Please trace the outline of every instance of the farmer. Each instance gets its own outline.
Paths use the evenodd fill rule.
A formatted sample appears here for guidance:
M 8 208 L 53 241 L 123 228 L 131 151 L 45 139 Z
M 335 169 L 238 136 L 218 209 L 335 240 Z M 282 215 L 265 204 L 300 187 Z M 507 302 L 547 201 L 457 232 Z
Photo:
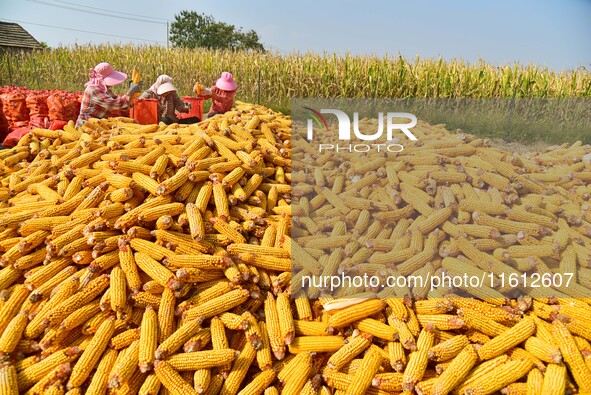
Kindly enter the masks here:
M 175 111 L 186 113 L 191 109 L 190 104 L 183 102 L 180 98 L 174 85 L 172 84 L 173 78 L 167 75 L 160 75 L 152 86 L 148 90 L 144 91 L 139 99 L 154 98 L 158 100 L 158 111 L 159 121 L 168 125 L 173 123 L 186 124 L 191 124 L 199 122 L 201 121 L 198 117 L 192 117 L 180 119 L 176 116 Z
M 80 111 L 76 124 L 76 126 L 80 126 L 86 121 L 91 118 L 105 118 L 113 116 L 118 116 L 121 112 L 128 109 L 131 95 L 141 90 L 141 84 L 130 84 L 130 88 L 125 95 L 120 96 L 111 91 L 111 87 L 122 83 L 127 79 L 127 75 L 114 69 L 109 63 L 104 62 L 97 65 L 90 70 L 89 80 L 85 85 Z
M 222 72 L 221 77 L 217 80 L 215 85 L 209 89 L 203 89 L 200 95 L 205 99 L 212 98 L 212 102 L 208 117 L 211 117 L 217 114 L 223 114 L 232 109 L 235 94 L 237 89 L 237 85 L 233 78 L 233 75 L 229 72 Z

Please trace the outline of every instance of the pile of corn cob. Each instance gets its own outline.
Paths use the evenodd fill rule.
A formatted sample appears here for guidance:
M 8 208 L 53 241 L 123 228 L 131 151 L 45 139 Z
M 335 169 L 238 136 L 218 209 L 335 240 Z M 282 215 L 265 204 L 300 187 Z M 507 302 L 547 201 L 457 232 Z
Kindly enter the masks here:
M 35 129 L 13 150 L 0 151 L 0 335 L 0 394 L 88 393 L 255 394 L 431 394 L 552 393 L 591 392 L 591 325 L 589 299 L 570 299 L 570 289 L 555 290 L 559 299 L 535 295 L 506 301 L 499 290 L 414 289 L 344 290 L 338 297 L 362 291 L 377 293 L 379 298 L 335 300 L 315 290 L 314 299 L 301 297 L 292 284 L 292 254 L 297 276 L 352 270 L 404 272 L 426 263 L 433 270 L 452 270 L 456 261 L 489 268 L 493 258 L 497 269 L 553 271 L 574 266 L 579 287 L 589 288 L 590 243 L 585 201 L 591 174 L 579 160 L 589 147 L 572 146 L 530 158 L 524 155 L 510 158 L 473 137 L 452 135 L 441 128 L 422 125 L 424 141 L 389 161 L 368 161 L 363 168 L 342 169 L 314 152 L 297 160 L 312 166 L 324 166 L 310 174 L 291 170 L 291 119 L 263 107 L 238 102 L 236 110 L 192 126 L 138 125 L 127 119 L 92 120 L 77 130 L 70 125 L 62 131 Z M 513 255 L 513 247 L 536 245 L 525 258 Z M 412 256 L 392 258 L 410 247 Z M 477 298 L 455 297 L 457 292 L 468 292 Z M 299 220 L 292 233 L 292 208 Z M 297 203 L 291 204 L 293 181 Z M 422 300 L 398 296 L 430 297 Z
M 505 393 L 544 393 L 589 392 L 591 381 L 591 305 L 591 216 L 589 212 L 591 168 L 584 160 L 591 148 L 578 143 L 520 155 L 490 147 L 489 141 L 463 134 L 451 134 L 440 125 L 421 125 L 413 130 L 419 141 L 404 141 L 404 151 L 393 157 L 382 154 L 361 154 L 347 151 L 318 153 L 318 142 L 333 143 L 338 130 L 314 131 L 319 141 L 294 140 L 292 153 L 293 241 L 294 274 L 291 292 L 310 298 L 319 298 L 326 313 L 320 317 L 331 330 L 353 329 L 354 339 L 345 346 L 334 344 L 331 359 L 357 362 L 353 370 L 330 360 L 322 372 L 323 381 L 336 388 L 362 394 L 374 390 L 416 392 L 420 394 L 489 394 L 501 390 Z M 357 276 L 426 278 L 444 273 L 457 276 L 472 275 L 481 278 L 494 278 L 491 285 L 431 288 L 427 285 L 367 288 L 341 287 L 326 296 L 329 287 L 306 287 L 303 277 L 328 278 L 342 274 Z M 572 283 L 517 287 L 506 281 L 510 274 L 556 278 L 567 273 L 573 274 Z M 378 363 L 365 362 L 372 348 L 382 356 Z M 376 130 L 375 121 L 361 121 L 362 130 Z M 350 297 L 360 303 L 332 312 L 333 307 L 351 305 Z M 306 339 L 295 337 L 298 347 Z M 313 347 L 299 349 L 313 352 Z

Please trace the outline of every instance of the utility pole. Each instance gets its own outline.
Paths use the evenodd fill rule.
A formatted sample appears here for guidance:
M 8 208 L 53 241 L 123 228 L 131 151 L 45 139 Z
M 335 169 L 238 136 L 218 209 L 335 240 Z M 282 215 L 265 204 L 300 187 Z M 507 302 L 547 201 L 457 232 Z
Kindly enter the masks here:
M 167 51 L 169 48 L 169 21 L 167 21 L 166 24 L 166 45 Z

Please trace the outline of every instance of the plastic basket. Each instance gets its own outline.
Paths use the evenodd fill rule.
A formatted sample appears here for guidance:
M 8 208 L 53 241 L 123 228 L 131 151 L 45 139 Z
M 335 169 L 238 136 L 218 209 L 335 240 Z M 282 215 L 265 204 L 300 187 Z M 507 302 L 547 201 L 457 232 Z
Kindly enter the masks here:
M 134 119 L 139 123 L 143 125 L 152 124 L 158 124 L 158 99 L 134 99 L 133 106 L 130 110 L 130 117 Z
M 203 120 L 203 115 L 204 99 L 199 97 L 183 96 L 182 99 L 183 101 L 191 104 L 191 110 L 187 113 L 177 113 L 177 116 L 179 119 L 183 119 L 191 117 L 197 117 L 201 120 Z

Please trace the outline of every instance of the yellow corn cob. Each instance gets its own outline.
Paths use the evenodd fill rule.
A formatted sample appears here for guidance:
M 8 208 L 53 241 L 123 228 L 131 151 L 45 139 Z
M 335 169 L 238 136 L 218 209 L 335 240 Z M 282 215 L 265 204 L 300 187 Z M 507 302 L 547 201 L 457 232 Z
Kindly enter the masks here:
M 193 394 L 197 394 L 199 393 L 185 381 L 174 368 L 172 368 L 168 362 L 157 360 L 154 364 L 154 370 L 157 377 L 162 384 L 172 395 Z
M 404 371 L 402 386 L 404 390 L 411 391 L 414 387 L 422 378 L 427 367 L 428 359 L 428 350 L 433 346 L 434 338 L 432 325 L 427 325 L 421 332 L 417 341 L 417 351 L 413 351 L 409 356 L 408 363 Z
M 96 365 L 107 346 L 111 338 L 115 328 L 114 319 L 107 319 L 98 329 L 88 346 L 82 354 L 72 370 L 72 374 L 68 382 L 68 388 L 70 389 L 78 387 L 84 382 L 90 373 L 91 369 Z
M 580 352 L 577 347 L 575 342 L 571 334 L 565 324 L 558 320 L 553 321 L 552 333 L 554 337 L 556 345 L 558 345 L 564 361 L 569 368 L 574 379 L 581 391 L 588 391 L 588 388 L 591 388 L 591 372 L 585 363 Z
M 305 385 L 309 377 L 312 372 L 313 367 L 311 363 L 309 358 L 302 358 L 297 363 L 290 367 L 290 371 L 281 378 L 285 385 L 282 392 L 289 393 L 302 393 Z
M 445 371 L 437 378 L 433 385 L 432 393 L 435 395 L 445 395 L 451 392 L 451 390 L 461 383 L 476 363 L 478 359 L 478 355 L 475 351 L 473 345 L 467 345 L 452 361 Z
M 234 360 L 236 356 L 235 351 L 231 349 L 220 349 L 222 350 L 199 351 L 194 352 L 177 354 L 173 355 L 167 360 L 174 369 L 179 371 L 205 369 L 224 365 Z
M 27 325 L 28 321 L 28 311 L 22 311 L 13 318 L 10 321 L 4 330 L 0 338 L 0 353 L 5 354 L 9 354 L 13 352 L 22 336 L 23 332 Z
M 140 328 L 133 328 L 122 332 L 113 337 L 110 341 L 109 346 L 115 350 L 119 350 L 127 347 L 136 340 L 140 339 Z
M 478 350 L 479 357 L 484 360 L 490 359 L 498 356 L 529 338 L 535 332 L 535 323 L 530 317 L 526 317 L 513 327 L 505 331 L 491 340 Z
M 81 307 L 68 316 L 67 318 L 63 320 L 58 329 L 63 332 L 69 331 L 84 323 L 88 320 L 93 317 L 101 311 L 99 301 L 94 301 L 82 307 Z
M 544 377 L 540 370 L 534 368 L 528 373 L 526 387 L 527 394 L 540 394 L 543 384 Z
M 421 324 L 421 325 L 425 326 L 430 323 L 434 325 L 436 329 L 443 330 L 452 330 L 462 328 L 464 324 L 464 322 L 460 317 L 452 315 L 445 314 L 429 315 L 424 315 L 420 314 L 422 315 L 417 315 L 417 318 Z
M 46 358 L 18 372 L 17 376 L 18 386 L 19 390 L 24 390 L 29 388 L 56 367 L 64 363 L 73 362 L 78 356 L 80 352 L 76 347 L 58 351 L 52 354 Z
M 109 277 L 106 275 L 101 275 L 89 283 L 79 291 L 54 307 L 48 316 L 50 324 L 61 322 L 66 317 L 74 311 L 80 306 L 88 303 L 101 293 L 109 284 Z
M 255 350 L 259 350 L 263 347 L 262 338 L 261 332 L 259 328 L 258 322 L 254 316 L 248 311 L 245 311 L 242 315 L 246 324 L 245 335 Z
M 303 336 L 299 337 L 295 337 L 289 346 L 289 350 L 293 353 L 308 352 L 334 352 L 344 346 L 344 339 L 339 336 Z
M 438 344 L 429 350 L 428 355 L 429 359 L 436 361 L 446 361 L 453 358 L 461 352 L 469 343 L 468 338 L 464 335 L 455 336 L 448 340 Z
M 196 335 L 190 338 L 183 346 L 184 352 L 192 352 L 199 351 L 209 344 L 211 341 L 211 328 L 206 328 L 198 331 Z
M 403 375 L 400 373 L 379 373 L 375 375 L 372 381 L 372 386 L 380 390 L 387 391 L 402 391 L 402 385 Z
M 347 325 L 359 320 L 370 316 L 379 312 L 384 309 L 384 303 L 380 300 L 373 299 L 339 310 L 330 316 L 328 322 L 329 326 L 337 328 Z
M 531 362 L 523 360 L 514 360 L 506 363 L 489 372 L 486 376 L 481 376 L 469 382 L 467 381 L 460 385 L 459 389 L 457 389 L 457 393 L 463 393 L 466 391 L 471 391 L 471 393 L 487 394 L 491 394 L 498 390 L 505 387 L 521 378 L 531 370 L 532 366 Z
M 132 83 L 137 84 L 141 82 L 141 77 L 139 73 L 135 67 L 134 66 L 132 73 Z
M 238 393 L 238 395 L 257 394 L 261 394 L 274 380 L 276 376 L 274 370 L 266 370 L 258 375 L 247 385 Z
M 138 214 L 138 218 L 140 221 L 147 222 L 154 221 L 164 215 L 170 215 L 175 216 L 179 214 L 184 211 L 185 207 L 183 203 L 171 203 L 151 208 L 141 212 Z
M 180 287 L 180 283 L 174 273 L 163 266 L 160 263 L 144 253 L 139 252 L 134 255 L 138 267 L 140 268 L 152 278 L 157 281 L 161 285 L 167 287 L 173 290 L 178 290 Z
M 327 363 L 327 366 L 335 370 L 341 370 L 341 368 L 370 346 L 372 340 L 371 336 L 366 335 L 362 335 L 353 339 L 334 353 L 332 354 Z
M 174 294 L 169 288 L 165 288 L 163 292 L 158 311 L 157 320 L 158 318 L 158 343 L 161 343 L 173 333 L 174 329 L 174 308 L 176 301 Z
M 110 274 L 110 301 L 111 309 L 119 314 L 125 310 L 127 295 L 126 290 L 127 286 L 126 284 L 125 275 L 123 271 L 120 267 L 114 267 Z
M 3 395 L 15 395 L 19 394 L 19 388 L 17 380 L 17 373 L 14 364 L 5 364 L 0 367 L 0 393 Z
M 298 320 L 294 320 L 294 324 L 295 334 L 298 335 L 318 336 L 329 335 L 333 333 L 330 331 L 326 323 L 315 321 Z
M 285 355 L 285 339 L 282 334 L 281 330 L 280 317 L 277 307 L 276 301 L 272 294 L 268 293 L 264 304 L 264 308 L 266 320 L 266 324 L 268 329 L 270 345 L 274 355 L 278 360 L 282 360 Z
M 211 369 L 199 369 L 194 372 L 193 378 L 193 385 L 195 389 L 198 393 L 203 393 L 209 386 L 211 379 Z
M 269 369 L 271 369 L 272 365 L 271 348 L 266 323 L 262 321 L 258 323 L 259 331 L 260 329 L 261 342 L 261 346 L 259 350 L 257 350 L 257 363 L 259 367 L 262 371 Z
M 562 356 L 559 349 L 552 344 L 549 344 L 537 337 L 532 336 L 527 339 L 525 343 L 525 350 L 529 352 L 536 357 L 545 362 L 554 364 L 562 362 Z
M 191 308 L 183 313 L 184 320 L 192 320 L 198 318 L 206 319 L 227 311 L 245 302 L 249 298 L 249 294 L 248 290 L 242 289 L 235 289 L 225 294 L 210 300 L 198 306 Z
M 254 360 L 256 355 L 256 352 L 249 342 L 245 342 L 244 346 L 236 358 L 228 375 L 222 386 L 220 393 L 222 395 L 232 394 L 237 392 L 248 371 L 248 368 Z
M 132 377 L 138 366 L 139 346 L 139 340 L 135 340 L 128 348 L 120 352 L 121 357 L 117 359 L 109 375 L 109 388 L 121 388 Z
M 153 308 L 148 306 L 145 311 L 140 328 L 141 327 L 139 347 L 139 368 L 142 373 L 146 373 L 152 367 L 154 360 L 154 356 L 157 346 L 158 324 L 157 319 L 157 315 Z
M 198 319 L 187 322 L 171 334 L 160 343 L 155 354 L 155 358 L 159 359 L 173 353 L 181 347 L 188 340 L 198 332 L 201 328 L 202 319 Z
M 295 329 L 294 325 L 293 314 L 290 303 L 289 295 L 284 292 L 277 295 L 276 303 L 277 309 L 277 313 L 279 324 L 280 333 L 284 343 L 288 345 L 292 343 L 295 333 Z
M 566 367 L 563 363 L 557 364 L 552 363 L 547 366 L 542 387 L 540 392 L 542 395 L 555 394 L 561 394 L 565 393 L 566 388 L 567 372 Z
M 375 337 L 389 341 L 398 340 L 398 334 L 395 328 L 374 319 L 370 318 L 365 318 L 354 323 L 354 327 Z

